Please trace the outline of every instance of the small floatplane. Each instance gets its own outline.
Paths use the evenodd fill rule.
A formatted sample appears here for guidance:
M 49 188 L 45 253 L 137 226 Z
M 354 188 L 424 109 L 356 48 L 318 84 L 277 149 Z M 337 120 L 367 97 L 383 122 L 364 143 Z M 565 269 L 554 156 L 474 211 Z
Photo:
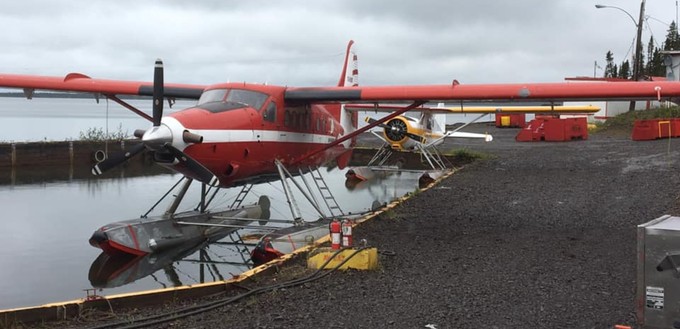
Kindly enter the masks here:
M 598 100 L 664 99 L 680 96 L 680 83 L 667 81 L 621 82 L 613 84 L 606 82 L 574 83 L 462 84 L 455 80 L 448 85 L 358 86 L 357 56 L 350 40 L 338 85 L 330 87 L 292 87 L 245 83 L 223 83 L 207 85 L 164 83 L 163 78 L 163 64 L 159 59 L 155 65 L 153 82 L 95 79 L 81 73 L 70 73 L 63 77 L 5 74 L 0 74 L 0 87 L 23 89 L 29 99 L 35 90 L 85 92 L 105 97 L 151 121 L 150 128 L 134 131 L 141 143 L 120 154 L 112 156 L 92 168 L 95 175 L 117 166 L 145 150 L 151 152 L 156 163 L 182 174 L 188 179 L 175 201 L 179 201 L 193 179 L 203 183 L 201 203 L 194 214 L 175 214 L 175 205 L 154 224 L 141 220 L 120 222 L 105 226 L 96 231 L 91 242 L 104 250 L 142 255 L 174 246 L 180 242 L 219 228 L 236 229 L 247 219 L 256 221 L 267 216 L 266 201 L 252 209 L 242 209 L 221 213 L 207 212 L 206 187 L 225 188 L 284 178 L 287 172 L 298 173 L 334 160 L 341 169 L 347 167 L 357 135 L 381 125 L 391 133 L 399 129 L 390 121 L 410 111 L 428 112 L 424 104 L 432 102 L 460 102 L 461 110 L 452 109 L 445 113 L 474 113 L 472 108 L 462 106 L 469 101 L 538 101 L 552 104 L 563 101 Z M 348 109 L 355 104 L 366 104 L 391 112 L 363 127 L 358 126 L 358 113 Z M 121 95 L 153 96 L 153 114 L 148 115 L 121 99 Z M 162 112 L 165 100 L 171 104 L 177 99 L 192 99 L 197 101 L 195 106 L 167 115 Z M 401 102 L 405 106 L 384 106 Z
M 369 131 L 384 143 L 366 167 L 350 169 L 348 176 L 363 177 L 375 168 L 373 166 L 382 167 L 395 151 L 414 151 L 420 154 L 424 161 L 434 170 L 443 170 L 447 168 L 441 153 L 437 148 L 447 138 L 475 138 L 490 142 L 494 138 L 489 134 L 472 133 L 460 131 L 465 127 L 481 119 L 488 114 L 521 113 L 539 113 L 549 115 L 572 114 L 587 114 L 599 111 L 599 107 L 589 105 L 581 106 L 565 106 L 561 105 L 541 106 L 481 106 L 477 104 L 472 106 L 465 106 L 461 103 L 459 108 L 444 107 L 444 103 L 440 103 L 435 107 L 419 107 L 420 114 L 419 118 L 403 115 L 398 116 L 386 122 L 378 122 L 378 127 L 382 128 L 382 135 L 373 130 Z M 446 131 L 446 114 L 480 114 L 475 118 L 451 131 Z M 400 107 L 356 104 L 346 105 L 346 110 L 355 111 L 359 110 L 391 113 L 400 109 Z M 379 121 L 367 116 L 365 122 L 372 123 Z

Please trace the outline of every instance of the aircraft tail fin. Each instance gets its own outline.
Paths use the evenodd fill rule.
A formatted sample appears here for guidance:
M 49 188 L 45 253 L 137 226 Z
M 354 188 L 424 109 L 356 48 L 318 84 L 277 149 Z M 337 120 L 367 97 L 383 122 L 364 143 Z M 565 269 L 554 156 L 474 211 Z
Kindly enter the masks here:
M 350 40 L 348 44 L 343 67 L 341 75 L 339 80 L 338 87 L 354 87 L 358 86 L 358 62 L 356 53 L 354 50 L 354 41 Z
M 429 111 L 424 111 L 421 113 L 420 122 L 434 133 L 441 134 L 446 133 L 446 114 L 440 113 L 436 113 Z M 437 108 L 443 108 L 444 104 L 440 102 Z

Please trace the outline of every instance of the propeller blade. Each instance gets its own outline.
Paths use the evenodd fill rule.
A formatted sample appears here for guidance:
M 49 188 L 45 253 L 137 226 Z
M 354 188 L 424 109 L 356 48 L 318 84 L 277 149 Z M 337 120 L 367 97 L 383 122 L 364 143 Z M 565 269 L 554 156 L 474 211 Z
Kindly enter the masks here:
M 176 148 L 170 144 L 166 144 L 165 147 L 167 149 L 182 163 L 186 165 L 192 172 L 194 172 L 201 182 L 208 184 L 214 179 L 219 186 L 219 181 L 217 177 L 209 170 L 197 161 L 189 156 L 187 154 Z
M 392 127 L 390 127 L 384 123 L 380 123 L 376 126 L 386 129 L 390 129 Z M 367 117 L 366 120 L 370 125 L 378 120 L 376 120 L 370 117 Z
M 95 165 L 92 169 L 92 174 L 96 176 L 96 175 L 100 175 L 114 167 L 119 165 L 132 157 L 136 155 L 145 149 L 145 145 L 141 144 L 136 145 L 129 150 L 125 152 L 116 153 L 110 157 L 99 163 Z
M 425 143 L 426 142 L 426 138 L 423 137 L 412 133 L 406 132 L 405 135 L 421 143 Z
M 161 59 L 157 59 L 155 63 L 154 73 L 153 90 L 153 125 L 158 126 L 160 125 L 163 112 L 164 87 L 163 68 L 163 63 Z

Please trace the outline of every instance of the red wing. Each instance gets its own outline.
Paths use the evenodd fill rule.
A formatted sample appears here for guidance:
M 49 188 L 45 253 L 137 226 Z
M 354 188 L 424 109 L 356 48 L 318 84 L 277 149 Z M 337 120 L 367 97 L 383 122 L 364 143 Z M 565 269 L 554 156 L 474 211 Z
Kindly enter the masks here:
M 143 82 L 99 79 L 93 79 L 85 75 L 78 73 L 71 73 L 63 77 L 59 77 L 24 75 L 0 74 L 0 87 L 15 88 L 22 88 L 28 90 L 41 89 L 45 90 L 87 92 L 115 95 L 134 95 L 153 96 L 153 82 Z M 175 98 L 198 99 L 202 93 L 206 86 L 186 84 L 164 84 L 164 97 Z
M 285 95 L 286 101 L 303 102 L 335 102 L 339 101 L 350 102 L 360 102 L 373 101 L 377 102 L 396 101 L 476 101 L 484 100 L 493 101 L 561 101 L 655 99 L 668 98 L 680 96 L 680 83 L 669 81 L 646 81 L 642 82 L 584 82 L 509 84 L 477 84 L 463 85 L 456 83 L 449 85 L 350 87 L 310 88 L 288 88 Z

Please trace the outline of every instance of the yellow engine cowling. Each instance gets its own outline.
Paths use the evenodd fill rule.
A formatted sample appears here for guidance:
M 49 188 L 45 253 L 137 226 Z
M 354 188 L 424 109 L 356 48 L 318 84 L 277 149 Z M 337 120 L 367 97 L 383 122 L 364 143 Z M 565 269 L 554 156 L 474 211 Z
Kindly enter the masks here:
M 398 116 L 386 122 L 383 132 L 383 135 L 393 149 L 400 150 L 412 150 L 421 142 L 408 136 L 408 134 L 411 134 L 419 136 L 425 139 L 429 139 L 435 137 L 429 129 L 423 128 L 421 124 L 415 119 L 402 116 Z

